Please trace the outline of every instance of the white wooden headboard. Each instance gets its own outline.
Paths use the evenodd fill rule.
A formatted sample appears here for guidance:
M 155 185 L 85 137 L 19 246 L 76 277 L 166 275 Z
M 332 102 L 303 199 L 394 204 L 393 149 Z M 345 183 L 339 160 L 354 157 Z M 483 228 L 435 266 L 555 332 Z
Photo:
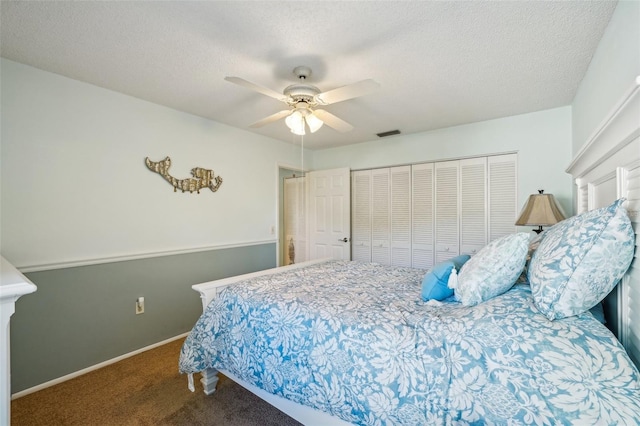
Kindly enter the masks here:
M 636 235 L 636 247 L 634 259 L 629 270 L 618 286 L 605 300 L 605 313 L 609 327 L 623 344 L 635 364 L 640 368 L 640 197 L 640 75 L 611 113 L 582 148 L 566 171 L 571 174 L 575 181 L 577 194 L 576 201 L 577 213 L 605 206 L 622 197 L 628 199 L 624 205 L 629 213 Z

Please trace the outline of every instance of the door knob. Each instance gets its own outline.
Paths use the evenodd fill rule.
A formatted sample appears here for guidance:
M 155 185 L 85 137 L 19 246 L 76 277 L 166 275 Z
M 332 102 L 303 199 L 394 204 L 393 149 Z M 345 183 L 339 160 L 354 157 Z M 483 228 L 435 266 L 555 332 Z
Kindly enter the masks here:
M 344 239 L 340 239 L 337 241 L 345 242 L 345 243 L 349 241 L 347 237 L 342 238 Z

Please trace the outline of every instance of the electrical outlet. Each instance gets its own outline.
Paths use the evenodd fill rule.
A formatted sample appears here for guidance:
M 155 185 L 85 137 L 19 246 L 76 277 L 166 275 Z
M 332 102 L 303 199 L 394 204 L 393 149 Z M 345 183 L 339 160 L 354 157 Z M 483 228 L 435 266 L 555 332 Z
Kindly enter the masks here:
M 145 307 L 144 306 L 144 297 L 138 297 L 137 302 L 136 300 L 135 313 L 138 314 L 143 314 L 144 312 Z

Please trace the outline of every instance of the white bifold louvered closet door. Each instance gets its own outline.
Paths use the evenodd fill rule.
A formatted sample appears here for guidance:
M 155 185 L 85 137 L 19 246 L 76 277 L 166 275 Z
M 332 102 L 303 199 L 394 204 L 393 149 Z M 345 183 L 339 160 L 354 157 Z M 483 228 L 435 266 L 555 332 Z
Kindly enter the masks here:
M 479 158 L 460 160 L 460 253 L 473 255 L 486 245 L 487 241 L 487 184 L 486 180 L 487 170 L 487 158 Z
M 396 167 L 352 172 L 352 260 L 369 261 L 389 265 L 396 265 L 411 266 L 411 170 L 410 166 Z
M 488 242 L 516 232 L 515 219 L 514 214 L 518 213 L 517 194 L 517 159 L 516 154 L 507 154 L 492 156 L 487 158 L 488 170 L 488 176 L 487 180 L 488 186 Z
M 452 258 L 461 253 L 475 254 L 491 240 L 516 231 L 515 222 L 517 210 L 516 153 L 496 156 L 439 162 L 352 172 L 352 259 L 419 268 L 430 268 L 436 263 Z
M 352 242 L 352 260 L 359 261 L 370 262 L 372 253 L 371 248 L 371 170 L 352 172 L 351 198 L 352 204 L 352 234 L 351 238 Z
M 456 256 L 459 252 L 459 242 L 460 238 L 459 229 L 459 216 L 460 212 L 459 195 L 460 190 L 459 183 L 459 161 L 449 161 L 445 162 L 435 163 L 435 264 Z
M 389 168 L 377 169 L 371 171 L 372 183 L 371 191 L 372 209 L 371 213 L 372 219 L 371 227 L 372 251 L 371 261 L 378 263 L 389 265 L 390 261 L 390 180 Z
M 425 164 L 417 164 L 412 166 L 412 184 L 411 188 L 412 202 L 412 267 L 421 268 L 427 269 L 433 267 L 434 263 L 434 163 L 427 163 Z
M 411 166 L 402 166 L 390 168 L 391 188 L 390 198 L 391 204 L 391 264 L 399 266 L 412 267 L 411 240 L 412 223 L 411 210 Z

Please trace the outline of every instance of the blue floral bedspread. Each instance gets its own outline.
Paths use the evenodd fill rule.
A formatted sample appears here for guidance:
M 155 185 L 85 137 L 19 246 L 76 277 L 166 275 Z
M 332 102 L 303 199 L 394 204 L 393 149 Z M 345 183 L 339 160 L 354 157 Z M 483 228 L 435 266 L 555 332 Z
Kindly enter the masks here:
M 619 343 L 590 313 L 551 322 L 534 308 L 529 284 L 518 284 L 506 293 L 476 307 L 464 307 L 457 302 L 425 303 L 420 299 L 423 270 L 344 261 L 332 261 L 274 275 L 250 279 L 226 288 L 208 307 L 184 343 L 179 363 L 181 373 L 194 373 L 210 368 L 222 369 L 269 392 L 330 413 L 349 422 L 366 425 L 567 424 L 592 425 L 640 425 L 640 375 Z

